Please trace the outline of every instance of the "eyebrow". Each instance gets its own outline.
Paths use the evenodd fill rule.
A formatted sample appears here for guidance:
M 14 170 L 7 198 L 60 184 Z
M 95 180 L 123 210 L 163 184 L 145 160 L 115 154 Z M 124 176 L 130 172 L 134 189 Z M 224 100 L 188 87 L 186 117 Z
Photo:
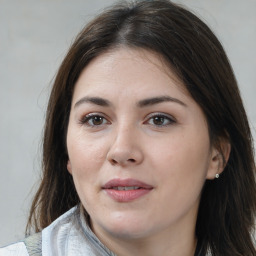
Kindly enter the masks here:
M 165 102 L 172 102 L 177 103 L 185 107 L 187 107 L 187 105 L 183 102 L 180 100 L 179 99 L 168 96 L 158 96 L 160 97 L 155 97 L 146 99 L 139 101 L 137 105 L 140 107 L 144 107 L 153 105 L 158 104 Z
M 78 101 L 75 103 L 74 107 L 78 107 L 80 105 L 84 103 L 91 103 L 99 106 L 108 107 L 112 105 L 107 99 L 105 99 L 98 97 L 84 97 L 82 98 Z
M 159 104 L 165 102 L 172 102 L 177 103 L 183 106 L 187 107 L 187 105 L 179 99 L 168 96 L 157 96 L 159 97 L 154 97 L 146 99 L 140 100 L 137 104 L 138 107 L 145 107 L 155 105 L 155 104 Z M 99 97 L 83 97 L 75 103 L 74 107 L 78 107 L 80 105 L 84 103 L 89 103 L 94 104 L 99 106 L 108 107 L 112 106 L 112 104 L 109 100 Z

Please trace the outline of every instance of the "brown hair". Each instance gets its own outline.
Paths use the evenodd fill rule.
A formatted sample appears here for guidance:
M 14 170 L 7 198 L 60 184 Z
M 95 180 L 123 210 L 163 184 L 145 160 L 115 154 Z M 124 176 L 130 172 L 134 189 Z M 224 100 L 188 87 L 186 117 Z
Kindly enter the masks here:
M 232 69 L 221 44 L 209 28 L 193 14 L 184 8 L 166 0 L 138 1 L 131 4 L 126 3 L 117 5 L 106 10 L 83 29 L 77 37 L 61 65 L 56 77 L 51 94 L 47 111 L 43 144 L 43 175 L 41 183 L 32 205 L 27 230 L 34 225 L 35 231 L 39 231 L 50 224 L 63 213 L 80 202 L 71 176 L 66 168 L 68 158 L 66 146 L 66 134 L 74 86 L 80 74 L 92 59 L 109 49 L 122 46 L 147 49 L 155 52 L 162 56 L 183 82 L 188 91 L 204 112 L 208 122 L 211 141 L 217 145 L 220 140 L 228 140 L 231 146 L 231 153 L 224 171 L 218 180 L 206 181 L 202 194 L 196 228 L 196 235 L 202 246 L 202 254 L 209 248 L 212 255 L 239 256 L 252 256 L 256 254 L 252 239 L 252 234 L 256 209 L 255 163 L 253 153 L 252 138 L 247 118 Z

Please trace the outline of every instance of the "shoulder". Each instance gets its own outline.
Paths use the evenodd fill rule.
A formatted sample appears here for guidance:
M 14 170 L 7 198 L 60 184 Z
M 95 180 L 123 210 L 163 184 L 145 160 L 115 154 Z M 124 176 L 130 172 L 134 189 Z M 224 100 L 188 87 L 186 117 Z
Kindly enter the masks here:
M 12 244 L 2 248 L 0 248 L 0 256 L 13 256 L 11 255 L 20 256 L 25 256 L 32 255 L 36 256 L 38 255 L 42 255 L 42 244 L 41 233 L 36 233 L 26 238 L 22 241 L 15 243 Z
M 29 255 L 24 242 L 19 242 L 12 244 L 2 248 L 0 248 L 0 256 L 29 256 Z
M 15 243 L 13 243 L 4 247 L 0 248 L 0 256 L 22 256 L 37 255 L 41 255 L 42 249 L 42 235 L 43 233 L 46 240 L 51 240 L 54 234 L 56 230 L 60 229 L 64 226 L 68 226 L 68 224 L 73 221 L 71 221 L 73 216 L 76 211 L 76 207 L 75 207 L 69 211 L 61 216 L 41 233 L 37 233 L 30 236 L 26 238 L 25 239 Z
M 69 252 L 78 252 L 77 256 L 78 255 L 93 255 L 91 254 L 81 254 L 80 251 L 82 252 L 87 251 L 86 247 L 90 247 L 88 243 L 89 240 L 85 238 L 84 229 L 81 224 L 80 213 L 80 207 L 76 206 L 65 213 L 57 219 L 49 226 L 44 229 L 40 232 L 26 238 L 22 241 L 9 245 L 0 249 L 0 256 L 20 256 L 39 255 L 43 255 L 47 256 L 52 255 L 65 255 Z

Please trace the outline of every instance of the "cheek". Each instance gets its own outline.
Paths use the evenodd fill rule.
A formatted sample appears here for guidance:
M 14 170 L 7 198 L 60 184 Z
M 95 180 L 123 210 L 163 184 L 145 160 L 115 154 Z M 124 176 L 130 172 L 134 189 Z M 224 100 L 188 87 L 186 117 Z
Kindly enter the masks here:
M 162 179 L 162 182 L 166 183 L 173 184 L 174 189 L 180 186 L 184 187 L 187 186 L 191 187 L 197 186 L 201 187 L 201 184 L 204 183 L 206 177 L 209 164 L 210 156 L 210 151 L 208 135 L 207 133 L 201 133 L 200 140 L 198 134 L 200 131 L 198 133 L 196 132 L 184 134 L 177 134 L 168 139 L 166 139 L 164 143 L 161 143 L 157 149 L 152 150 L 151 155 L 151 164 L 158 173 L 158 177 Z
M 87 209 L 91 209 L 91 204 L 95 202 L 99 187 L 94 185 L 99 183 L 99 173 L 101 172 L 102 166 L 105 160 L 105 156 L 104 149 L 103 145 L 99 143 L 91 143 L 91 141 L 71 138 L 68 142 L 68 146 L 69 160 L 72 167 L 72 174 L 75 186 L 80 199 L 83 205 Z
M 77 183 L 84 182 L 85 180 L 89 183 L 94 179 L 93 177 L 97 174 L 106 158 L 106 150 L 104 144 L 99 141 L 93 141 L 93 142 L 89 139 L 82 136 L 73 136 L 70 134 L 67 139 L 67 143 L 69 159 L 72 167 L 72 174 L 75 181 L 77 180 L 76 184 Z
M 157 187 L 159 194 L 159 200 L 164 208 L 164 212 L 168 215 L 169 214 L 174 217 L 187 212 L 192 206 L 196 206 L 200 199 L 201 192 L 206 179 L 208 160 L 208 148 L 206 143 L 195 148 L 192 144 L 184 143 L 186 144 L 179 144 L 183 140 L 176 141 L 172 140 L 172 143 L 169 143 L 168 148 L 164 154 L 163 150 L 158 151 L 152 159 L 151 165 L 154 166 L 155 174 L 157 174 L 157 184 L 161 184 Z

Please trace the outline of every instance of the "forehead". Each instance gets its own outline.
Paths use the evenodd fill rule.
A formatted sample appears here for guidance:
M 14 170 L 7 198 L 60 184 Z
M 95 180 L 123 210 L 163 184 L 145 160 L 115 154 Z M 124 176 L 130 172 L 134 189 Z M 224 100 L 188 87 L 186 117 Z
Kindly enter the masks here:
M 118 90 L 123 93 L 132 91 L 137 94 L 146 94 L 155 93 L 159 90 L 162 90 L 162 93 L 167 93 L 172 87 L 173 91 L 188 95 L 188 93 L 180 79 L 166 62 L 160 55 L 150 51 L 142 49 L 133 49 L 125 47 L 118 48 L 107 51 L 92 60 L 84 69 L 81 73 L 75 87 L 73 98 L 77 98 L 82 93 L 94 93 L 105 94 L 109 92 L 115 93 Z

